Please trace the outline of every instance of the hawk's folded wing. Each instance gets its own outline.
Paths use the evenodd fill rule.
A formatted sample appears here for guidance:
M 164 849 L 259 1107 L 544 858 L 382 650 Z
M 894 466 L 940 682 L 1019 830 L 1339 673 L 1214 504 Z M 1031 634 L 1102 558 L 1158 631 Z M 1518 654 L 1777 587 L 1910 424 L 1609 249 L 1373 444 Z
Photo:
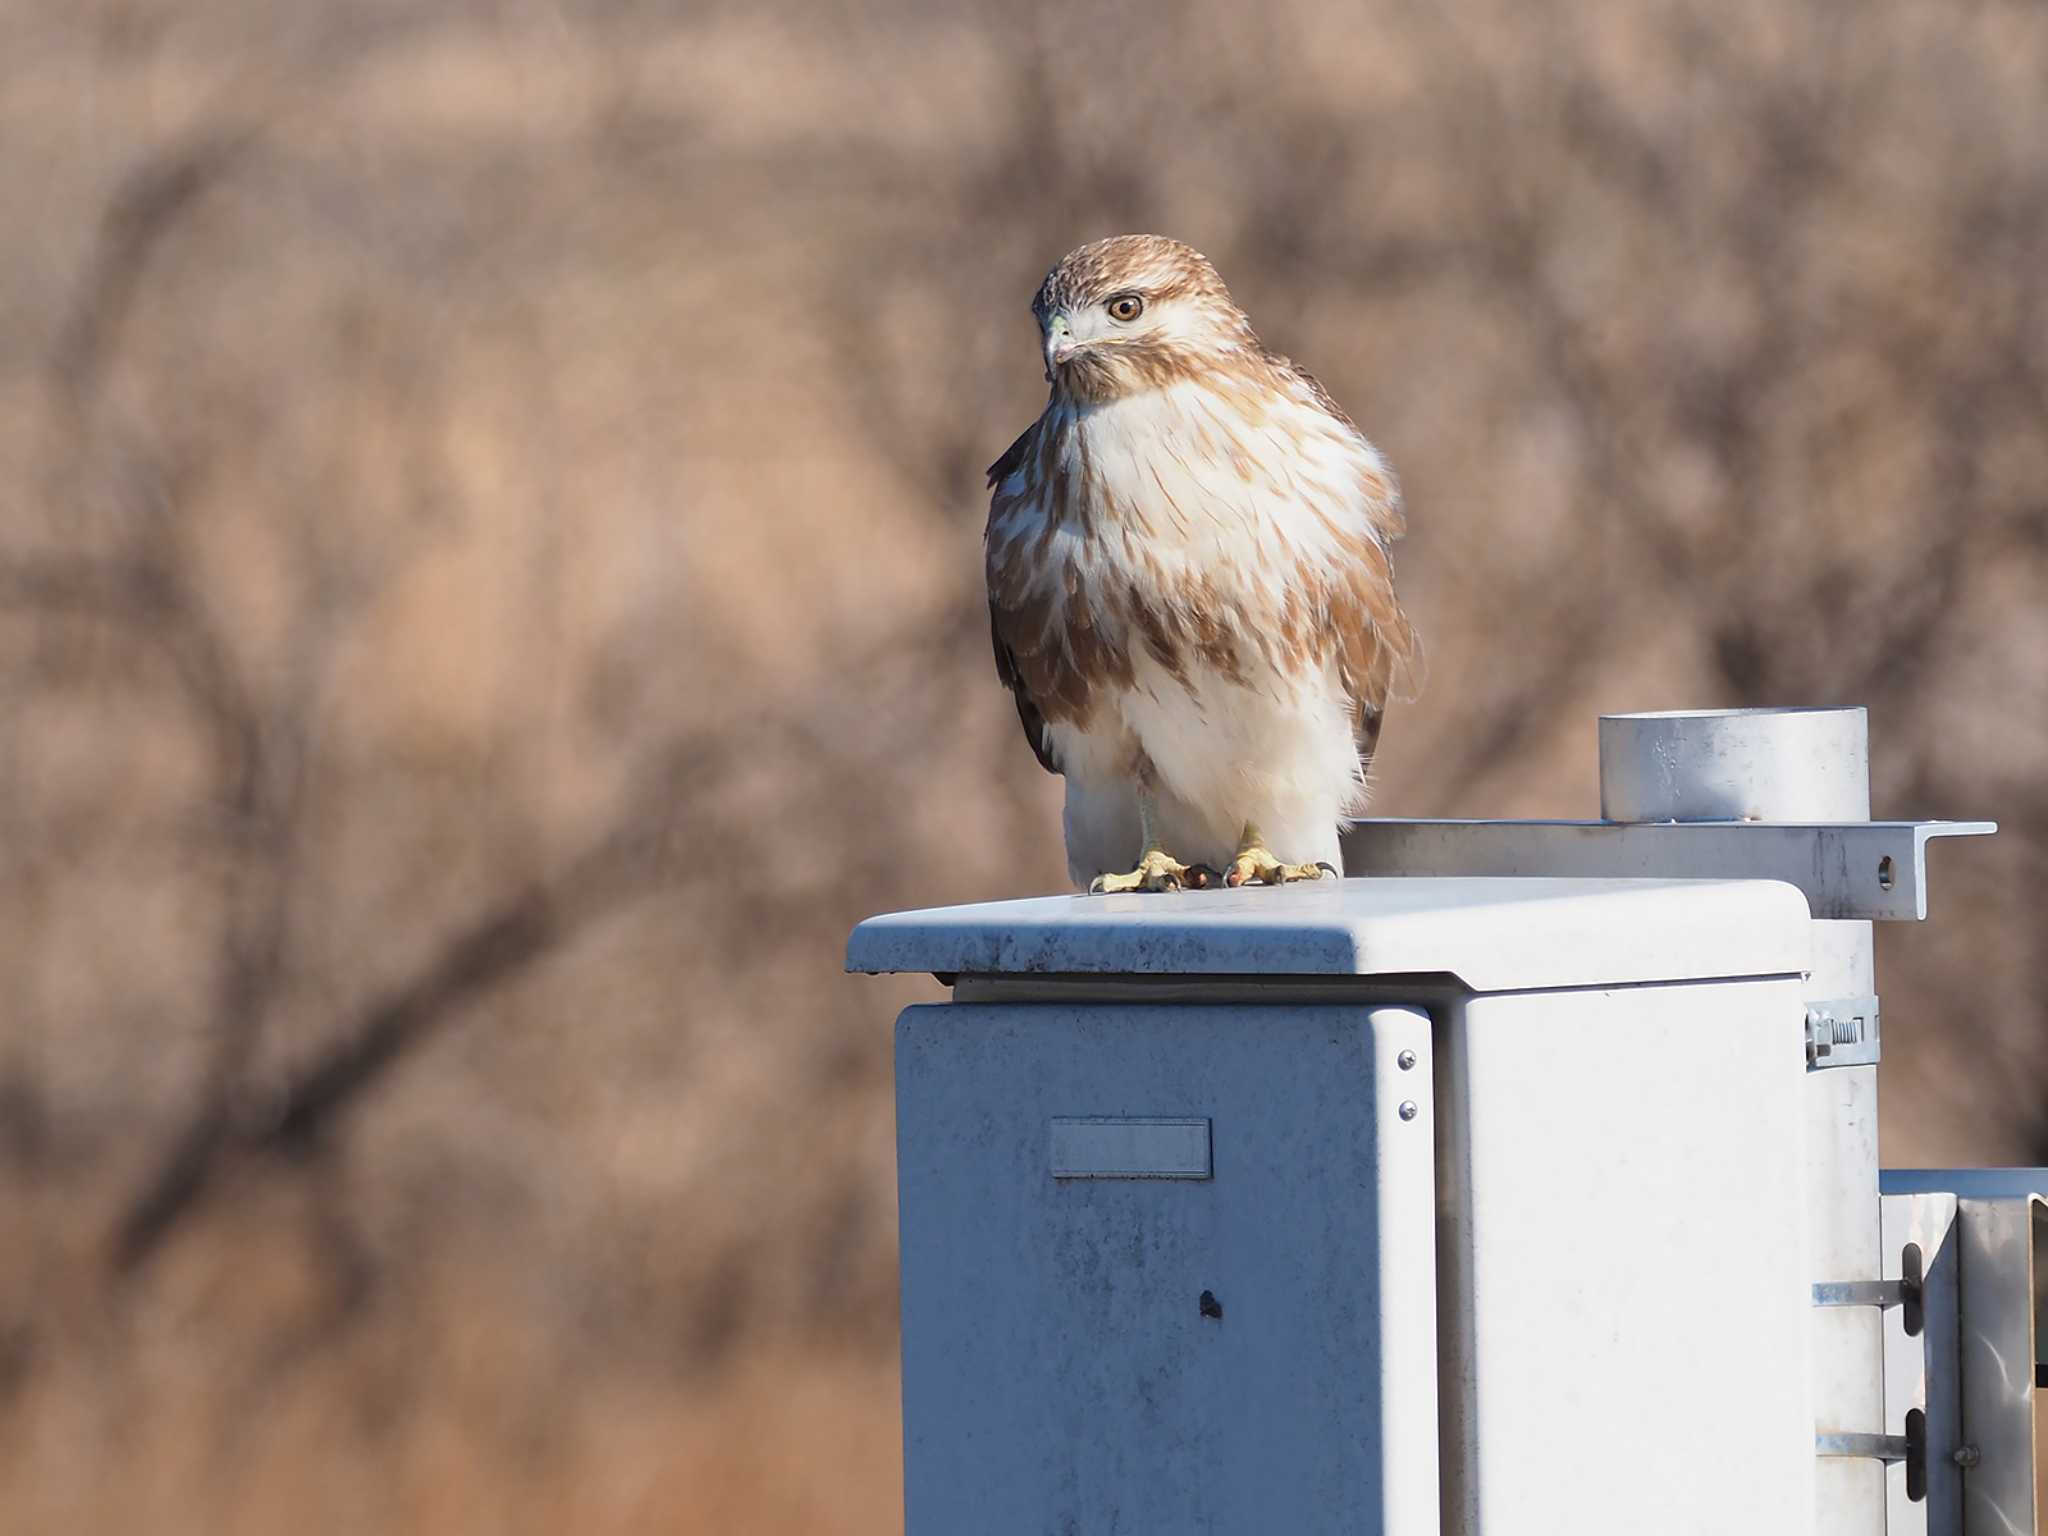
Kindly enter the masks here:
M 1352 564 L 1335 583 L 1330 602 L 1331 621 L 1338 631 L 1338 651 L 1343 684 L 1353 706 L 1355 745 L 1362 761 L 1368 767 L 1380 735 L 1386 704 L 1391 696 L 1411 697 L 1419 687 L 1422 662 L 1420 640 L 1397 601 L 1387 545 L 1403 536 L 1406 524 L 1399 495 L 1390 473 L 1375 478 L 1365 488 L 1378 536 L 1355 547 Z M 1268 351 L 1268 359 L 1297 378 L 1325 413 L 1362 438 L 1355 423 L 1314 375 L 1290 359 Z
M 991 602 L 991 629 L 997 674 L 1004 685 L 1012 692 L 1022 728 L 1041 766 L 1050 773 L 1059 774 L 1061 770 L 1050 749 L 1042 713 L 1032 697 L 1018 667 L 1015 655 L 1003 637 L 1000 611 Z
M 1013 650 L 1003 633 L 1003 613 L 992 595 L 990 602 L 991 634 L 997 674 L 1003 685 L 1011 691 L 1025 736 L 1042 768 L 1051 773 L 1062 772 L 1048 743 L 1044 715 L 1029 690 Z M 1032 450 L 1037 425 L 1027 428 L 987 471 L 987 485 L 993 490 L 1023 465 Z

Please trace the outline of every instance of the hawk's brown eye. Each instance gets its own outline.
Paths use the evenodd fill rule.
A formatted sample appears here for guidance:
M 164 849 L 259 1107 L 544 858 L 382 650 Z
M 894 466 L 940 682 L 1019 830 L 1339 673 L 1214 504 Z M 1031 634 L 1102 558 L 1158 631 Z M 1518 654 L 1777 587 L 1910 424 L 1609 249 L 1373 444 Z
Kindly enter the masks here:
M 1119 322 L 1128 323 L 1138 318 L 1143 310 L 1143 300 L 1138 294 L 1125 293 L 1107 301 L 1106 308 L 1111 317 Z

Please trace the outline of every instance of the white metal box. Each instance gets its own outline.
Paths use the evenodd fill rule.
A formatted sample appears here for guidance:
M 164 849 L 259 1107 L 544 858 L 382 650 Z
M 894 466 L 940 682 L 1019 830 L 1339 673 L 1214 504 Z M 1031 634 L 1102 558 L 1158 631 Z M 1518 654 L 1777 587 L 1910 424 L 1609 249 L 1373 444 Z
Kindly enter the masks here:
M 908 1533 L 1389 1532 L 1404 1536 L 1813 1530 L 1803 988 L 1810 915 L 1798 891 L 1769 882 L 1405 878 L 1253 891 L 1019 902 L 876 919 L 854 935 L 852 969 L 936 971 L 956 983 L 956 1002 L 909 1009 L 897 1027 Z

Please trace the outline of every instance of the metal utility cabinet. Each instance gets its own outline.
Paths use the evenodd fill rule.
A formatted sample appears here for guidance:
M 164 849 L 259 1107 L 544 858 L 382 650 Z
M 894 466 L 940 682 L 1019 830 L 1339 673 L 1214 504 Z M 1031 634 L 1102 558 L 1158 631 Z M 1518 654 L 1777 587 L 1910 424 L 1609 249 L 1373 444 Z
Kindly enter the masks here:
M 1958 1391 L 1926 1322 L 1954 1333 L 1954 1195 L 1900 1194 L 1879 1227 L 1873 1086 L 1875 997 L 1844 1003 L 1829 968 L 1857 964 L 1868 994 L 1868 909 L 1896 893 L 1920 905 L 1926 837 L 1950 824 L 1861 823 L 1890 830 L 1874 896 L 1847 897 L 1807 826 L 1805 868 L 1791 880 L 1739 878 L 1745 856 L 1776 874 L 1798 840 L 1785 823 L 1368 823 L 1347 859 L 1365 878 L 1273 889 L 1058 898 L 876 917 L 855 933 L 848 965 L 857 972 L 933 971 L 954 1000 L 905 1010 L 897 1027 L 907 1533 L 1962 1533 L 1940 1504 L 1960 1475 Z M 1753 742 L 1783 716 L 1714 716 L 1726 768 L 1736 737 Z M 1928 1447 L 1951 1434 L 1931 1504 Z M 1683 760 L 1660 794 L 1699 787 Z M 1696 837 L 1684 857 L 1637 839 Z M 1949 1255 L 1927 1290 L 1926 1255 Z

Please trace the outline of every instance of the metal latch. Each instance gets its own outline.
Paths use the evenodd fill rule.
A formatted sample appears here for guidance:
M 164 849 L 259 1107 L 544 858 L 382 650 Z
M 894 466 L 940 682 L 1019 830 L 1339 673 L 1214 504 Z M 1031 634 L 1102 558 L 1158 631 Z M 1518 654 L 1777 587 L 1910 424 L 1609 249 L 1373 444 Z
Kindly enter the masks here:
M 1912 1408 L 1904 1414 L 1904 1435 L 1851 1432 L 1817 1431 L 1815 1437 L 1815 1456 L 1877 1460 L 1884 1464 L 1904 1463 L 1906 1491 L 1907 1501 L 1916 1503 L 1926 1500 L 1928 1470 L 1926 1414 L 1922 1409 Z
M 1909 1461 L 1924 1454 L 1924 1448 L 1919 1439 L 1911 1435 L 1894 1435 L 1846 1432 L 1816 1432 L 1816 1456 L 1879 1460 L 1885 1462 Z
M 1878 1063 L 1880 1052 L 1879 999 L 1874 995 L 1808 1001 L 1805 1019 L 1806 1058 L 1809 1070 Z
M 1901 1256 L 1899 1278 L 1880 1280 L 1817 1282 L 1811 1286 L 1811 1304 L 1817 1307 L 1844 1307 L 1867 1306 L 1882 1309 L 1900 1307 L 1904 1309 L 1903 1326 L 1908 1337 L 1919 1337 L 1924 1325 L 1924 1286 L 1923 1259 L 1919 1246 L 1908 1244 Z
M 1926 1327 L 1927 1278 L 1922 1248 L 1916 1243 L 1907 1243 L 1900 1252 L 1898 1278 L 1876 1280 L 1817 1282 L 1811 1286 L 1812 1304 L 1817 1307 L 1849 1307 L 1900 1308 L 1903 1333 L 1909 1338 L 1920 1338 Z M 1816 1456 L 1873 1459 L 1886 1464 L 1904 1463 L 1904 1495 L 1911 1504 L 1926 1500 L 1928 1485 L 1928 1429 L 1925 1408 L 1917 1405 L 1903 1412 L 1903 1434 L 1824 1430 L 1815 1433 Z

